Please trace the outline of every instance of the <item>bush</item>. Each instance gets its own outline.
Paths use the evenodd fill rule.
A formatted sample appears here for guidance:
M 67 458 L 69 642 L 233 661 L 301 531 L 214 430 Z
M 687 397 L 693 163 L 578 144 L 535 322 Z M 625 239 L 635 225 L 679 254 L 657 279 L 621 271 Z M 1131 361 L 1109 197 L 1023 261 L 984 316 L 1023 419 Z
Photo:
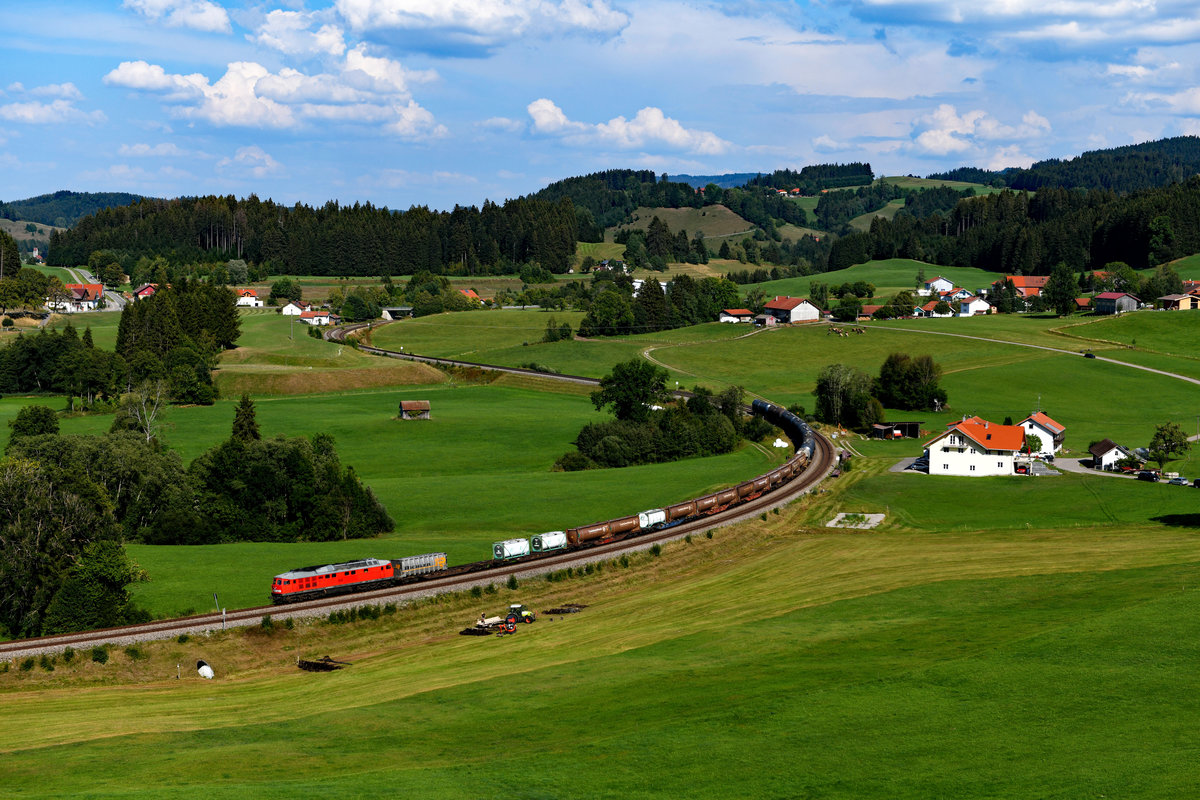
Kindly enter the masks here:
M 659 557 L 662 552 L 662 548 L 660 544 L 656 543 L 651 546 L 649 551 L 653 557 Z
M 510 575 L 506 583 L 507 588 L 510 590 L 516 590 L 518 587 L 518 581 L 515 575 Z
M 132 661 L 138 661 L 148 659 L 148 654 L 138 646 L 134 645 L 131 645 L 124 648 L 125 655 Z
M 0 324 L 3 328 L 9 328 L 13 327 L 15 323 L 11 317 L 5 317 Z
M 285 629 L 290 630 L 294 630 L 294 621 L 290 616 L 285 620 L 284 625 Z
M 588 562 L 584 567 L 584 571 L 585 575 L 590 575 L 594 572 L 594 568 L 592 562 Z
M 687 544 L 691 544 L 692 542 L 692 538 L 691 534 L 687 534 L 684 538 Z
M 470 593 L 471 598 L 481 598 L 483 595 L 483 590 L 481 586 L 477 585 L 471 588 Z
M 109 656 L 107 647 L 103 645 L 92 647 L 91 659 L 94 663 L 103 664 L 107 662 Z
M 73 648 L 67 646 L 62 652 L 62 656 L 64 663 L 69 664 L 72 662 L 75 656 L 75 652 Z
M 189 641 L 191 637 L 187 634 L 180 634 L 176 639 L 178 643 L 185 643 Z
M 43 654 L 39 660 L 39 664 L 44 671 L 51 672 L 55 670 L 53 659 L 47 654 Z
M 495 584 L 489 583 L 485 589 L 485 593 L 489 595 L 493 595 L 497 593 L 497 590 Z
M 270 631 L 274 628 L 274 624 L 272 619 L 269 614 L 263 616 L 260 624 L 262 629 Z
M 619 563 L 622 568 L 627 568 L 631 565 L 627 555 L 622 555 L 619 560 Z
M 383 615 L 392 615 L 396 613 L 397 609 L 397 605 L 394 603 L 388 603 L 383 606 L 382 611 Z
M 710 539 L 711 540 L 713 538 L 714 532 L 711 528 L 706 533 L 706 538 Z

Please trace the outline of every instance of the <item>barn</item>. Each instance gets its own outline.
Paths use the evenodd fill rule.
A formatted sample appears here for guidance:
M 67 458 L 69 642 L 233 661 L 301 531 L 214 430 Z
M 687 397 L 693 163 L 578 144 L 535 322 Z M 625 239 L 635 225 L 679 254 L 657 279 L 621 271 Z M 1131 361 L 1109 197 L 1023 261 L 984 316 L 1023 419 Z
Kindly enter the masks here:
M 431 419 L 431 406 L 429 401 L 416 401 L 400 401 L 400 418 L 404 420 L 419 419 Z

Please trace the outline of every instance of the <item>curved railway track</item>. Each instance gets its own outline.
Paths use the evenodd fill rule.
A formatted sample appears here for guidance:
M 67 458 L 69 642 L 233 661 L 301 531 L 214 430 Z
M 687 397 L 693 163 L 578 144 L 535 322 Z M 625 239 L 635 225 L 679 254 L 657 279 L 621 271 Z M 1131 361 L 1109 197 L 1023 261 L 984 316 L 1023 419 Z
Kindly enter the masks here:
M 740 522 L 790 502 L 818 484 L 834 466 L 835 451 L 829 440 L 814 431 L 815 455 L 804 472 L 778 488 L 717 513 L 625 539 L 478 568 L 483 562 L 453 567 L 438 576 L 395 587 L 279 606 L 267 605 L 219 613 L 212 613 L 99 630 L 4 642 L 0 642 L 0 661 L 60 651 L 66 648 L 82 649 L 104 644 L 122 645 L 136 642 L 177 637 L 182 634 L 200 635 L 228 628 L 259 624 L 265 614 L 277 619 L 323 616 L 336 609 L 408 601 L 426 596 L 507 581 L 510 575 L 522 578 L 615 557 L 628 552 L 649 549 L 652 545 Z M 360 349 L 380 355 L 442 365 L 474 367 L 591 385 L 599 384 L 597 379 L 394 352 L 361 344 Z M 363 324 L 326 332 L 327 339 L 343 341 L 346 334 L 367 326 Z

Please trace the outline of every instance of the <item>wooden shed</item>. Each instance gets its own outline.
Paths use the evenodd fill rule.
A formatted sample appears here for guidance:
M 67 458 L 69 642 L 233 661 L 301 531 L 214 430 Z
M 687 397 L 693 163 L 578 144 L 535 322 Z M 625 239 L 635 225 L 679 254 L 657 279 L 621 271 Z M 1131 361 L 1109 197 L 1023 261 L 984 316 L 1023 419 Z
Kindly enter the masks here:
M 429 401 L 400 401 L 400 418 L 404 420 L 419 419 L 431 419 L 431 407 Z

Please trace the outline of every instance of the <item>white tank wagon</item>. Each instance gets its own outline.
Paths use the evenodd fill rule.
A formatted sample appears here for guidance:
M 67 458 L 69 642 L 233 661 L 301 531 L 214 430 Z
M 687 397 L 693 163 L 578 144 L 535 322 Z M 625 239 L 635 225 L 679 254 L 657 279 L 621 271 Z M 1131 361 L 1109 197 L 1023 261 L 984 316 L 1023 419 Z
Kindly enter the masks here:
M 533 552 L 543 552 L 565 548 L 568 542 L 565 531 L 553 531 L 532 536 L 530 540 Z
M 667 520 L 667 512 L 663 509 L 651 509 L 638 514 L 638 518 L 641 529 L 648 530 L 663 525 Z
M 529 555 L 531 551 L 530 546 L 530 542 L 528 539 L 519 538 L 496 542 L 493 546 L 494 559 L 503 560 L 517 558 Z

